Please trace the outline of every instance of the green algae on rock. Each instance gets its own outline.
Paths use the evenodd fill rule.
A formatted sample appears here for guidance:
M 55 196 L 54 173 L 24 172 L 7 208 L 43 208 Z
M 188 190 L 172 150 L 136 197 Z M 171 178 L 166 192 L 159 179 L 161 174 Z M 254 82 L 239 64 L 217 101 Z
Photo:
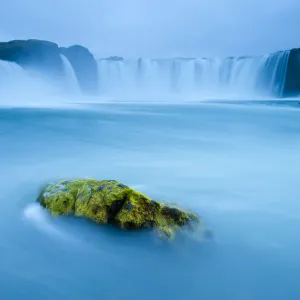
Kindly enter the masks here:
M 43 189 L 38 199 L 41 205 L 48 209 L 54 215 L 73 215 L 87 218 L 99 224 L 114 224 L 123 229 L 130 229 L 153 228 L 157 230 L 159 236 L 170 239 L 172 239 L 178 229 L 184 226 L 190 227 L 194 224 L 200 225 L 201 223 L 198 217 L 194 214 L 173 206 L 155 201 L 143 194 L 115 180 L 105 180 L 99 181 L 92 179 L 80 179 L 78 180 L 62 181 L 55 184 L 50 184 Z

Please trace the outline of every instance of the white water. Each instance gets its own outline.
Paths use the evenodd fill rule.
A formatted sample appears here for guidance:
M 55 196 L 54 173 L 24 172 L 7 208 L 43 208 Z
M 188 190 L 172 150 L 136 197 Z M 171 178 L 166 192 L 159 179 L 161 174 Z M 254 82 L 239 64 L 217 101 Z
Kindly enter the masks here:
M 105 95 L 121 95 L 132 96 L 138 94 L 144 94 L 152 96 L 173 93 L 171 94 L 191 95 L 203 98 L 248 98 L 281 97 L 284 85 L 289 54 L 289 50 L 268 55 L 253 57 L 242 57 L 219 59 L 208 59 L 204 58 L 190 59 L 135 59 L 119 61 L 115 61 L 106 59 L 101 59 L 98 63 L 100 86 L 101 93 Z
M 65 56 L 61 55 L 65 71 L 64 80 L 58 80 L 54 78 L 50 78 L 47 74 L 43 74 L 34 70 L 26 70 L 16 63 L 2 60 L 0 60 L 0 106 L 39 106 L 61 104 L 72 101 L 75 95 L 80 95 L 80 89 L 78 81 L 74 71 L 69 61 Z M 67 93 L 62 93 L 64 91 Z
M 31 72 L 24 69 L 19 65 L 13 62 L 3 61 L 5 60 L 0 60 L 0 106 L 17 106 L 26 104 L 27 105 L 35 105 L 35 103 L 43 103 L 45 100 L 45 95 L 50 95 L 53 91 L 54 87 L 48 82 L 39 74 L 33 71 Z M 26 96 L 26 102 L 24 99 Z
M 80 88 L 77 77 L 73 68 L 70 62 L 66 56 L 62 54 L 60 55 L 63 63 L 65 73 L 65 77 L 68 89 L 71 93 L 78 94 L 80 93 Z
M 15 63 L 2 60 L 0 60 L 0 88 L 2 92 L 4 89 L 8 89 L 12 87 L 12 83 L 15 82 L 14 86 L 16 85 L 20 85 L 21 82 L 28 81 L 28 77 L 25 71 L 22 67 Z
M 52 224 L 50 220 L 51 220 L 50 217 L 47 213 L 39 204 L 35 203 L 31 204 L 29 204 L 24 210 L 24 219 L 36 225 L 37 228 L 42 231 L 51 234 L 58 236 L 64 236 L 64 234 L 57 228 Z

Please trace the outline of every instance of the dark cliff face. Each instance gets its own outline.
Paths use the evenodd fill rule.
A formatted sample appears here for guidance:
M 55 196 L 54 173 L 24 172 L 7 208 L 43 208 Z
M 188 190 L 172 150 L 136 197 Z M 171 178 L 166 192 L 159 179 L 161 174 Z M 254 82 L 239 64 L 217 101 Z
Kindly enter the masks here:
M 63 62 L 61 56 L 61 54 L 65 55 L 70 62 L 75 72 L 82 91 L 86 93 L 93 94 L 98 93 L 98 70 L 97 63 L 93 56 L 87 48 L 77 45 L 66 48 L 59 48 L 57 44 L 48 41 L 36 40 L 15 40 L 7 42 L 0 42 L 0 59 L 17 63 L 25 69 L 37 71 L 51 79 L 58 80 L 63 83 L 65 79 L 65 71 Z
M 283 96 L 286 97 L 290 97 L 295 96 L 300 94 L 300 50 L 299 48 L 297 49 L 292 49 L 290 53 L 287 68 L 286 78 L 284 88 Z
M 63 64 L 60 55 L 60 51 L 58 45 L 54 43 L 46 41 L 38 40 L 15 40 L 8 42 L 0 42 L 0 59 L 9 61 L 14 62 L 20 65 L 25 69 L 34 69 L 55 77 L 59 77 L 63 76 L 64 72 Z
M 92 53 L 86 48 L 79 45 L 75 45 L 67 48 L 60 48 L 61 53 L 67 57 L 71 64 L 74 70 L 81 88 L 83 92 L 91 94 L 97 93 L 98 89 L 98 68 L 97 63 Z

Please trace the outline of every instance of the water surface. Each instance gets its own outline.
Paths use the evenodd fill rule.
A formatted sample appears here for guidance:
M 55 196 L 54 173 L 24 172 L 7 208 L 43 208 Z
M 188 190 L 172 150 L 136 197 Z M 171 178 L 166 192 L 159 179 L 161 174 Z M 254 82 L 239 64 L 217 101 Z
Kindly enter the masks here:
M 298 300 L 300 296 L 299 278 L 300 274 L 300 243 L 298 238 L 300 202 L 299 182 L 300 172 L 300 110 L 294 107 L 276 106 L 249 103 L 245 105 L 207 103 L 169 105 L 107 104 L 84 106 L 80 109 L 0 109 L 0 207 L 2 211 L 0 249 L 1 258 L 0 273 L 1 299 L 65 299 L 150 299 L 267 300 Z M 152 232 L 124 233 L 114 228 L 97 226 L 86 221 L 69 218 L 52 218 L 34 202 L 41 186 L 47 182 L 70 177 L 94 177 L 100 179 L 116 179 L 134 187 L 154 198 L 173 201 L 188 209 L 196 211 L 214 231 L 214 242 L 202 245 L 195 236 L 181 236 L 172 244 L 160 242 Z

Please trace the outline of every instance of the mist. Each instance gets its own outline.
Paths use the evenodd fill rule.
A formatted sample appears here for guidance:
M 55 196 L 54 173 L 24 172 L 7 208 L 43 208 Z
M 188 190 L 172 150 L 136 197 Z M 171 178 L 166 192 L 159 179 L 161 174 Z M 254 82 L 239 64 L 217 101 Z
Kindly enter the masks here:
M 137 300 L 169 299 L 210 300 L 299 300 L 300 240 L 297 236 L 300 225 L 299 179 L 300 175 L 300 49 L 292 49 L 300 44 L 300 0 L 244 0 L 159 0 L 51 0 L 11 0 L 2 3 L 0 14 L 0 94 L 0 206 L 2 214 L 0 220 L 0 283 L 1 299 L 60 300 L 108 299 Z
M 129 57 L 208 57 L 238 55 L 251 55 L 267 53 L 298 47 L 300 19 L 299 18 L 300 4 L 298 0 L 260 1 L 217 0 L 207 1 L 200 0 L 150 1 L 130 0 L 126 1 L 120 0 L 92 0 L 64 1 L 12 0 L 2 4 L 0 15 L 0 39 L 4 41 L 11 39 L 24 39 L 33 38 L 51 40 L 62 45 L 81 44 L 91 49 L 97 57 L 104 57 L 114 55 Z

